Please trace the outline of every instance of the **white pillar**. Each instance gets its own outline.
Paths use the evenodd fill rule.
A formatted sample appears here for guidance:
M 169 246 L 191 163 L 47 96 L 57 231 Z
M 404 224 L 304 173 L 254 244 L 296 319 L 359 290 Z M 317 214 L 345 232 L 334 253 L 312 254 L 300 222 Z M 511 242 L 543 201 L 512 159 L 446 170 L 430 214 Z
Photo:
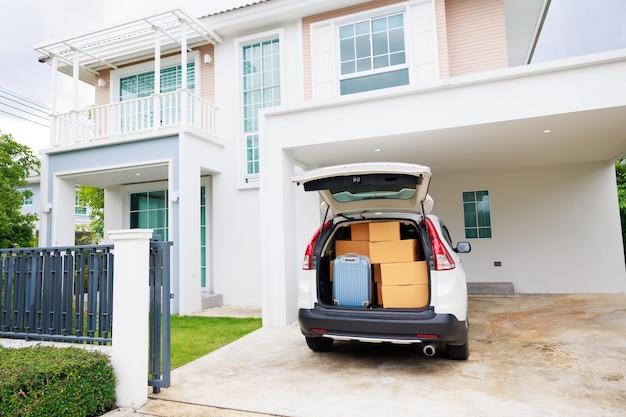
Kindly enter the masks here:
M 71 143 L 77 143 L 79 139 L 78 116 L 79 94 L 80 68 L 79 57 L 79 53 L 77 50 L 73 50 L 73 103 L 71 119 L 72 119 L 71 138 Z
M 157 131 L 161 126 L 161 98 L 160 94 L 161 84 L 160 76 L 161 62 L 161 33 L 159 30 L 155 30 L 154 63 L 154 88 L 153 101 L 154 113 L 156 116 L 154 119 L 152 128 Z
M 191 145 L 191 138 L 182 132 L 179 139 L 179 150 L 180 160 L 186 162 L 178 167 L 178 190 L 170 190 L 171 204 L 178 205 L 178 229 L 176 235 L 174 253 L 178 255 L 176 262 L 179 273 L 178 282 L 178 298 L 179 314 L 188 315 L 201 310 L 200 253 L 200 170 L 198 163 L 197 148 Z M 178 191 L 178 201 L 173 193 Z
M 114 272 L 115 279 L 113 299 L 113 326 L 111 360 L 116 376 L 116 386 L 117 406 L 139 408 L 147 403 L 148 395 L 149 326 L 149 247 L 153 229 L 111 230 L 108 235 L 114 243 L 114 251 L 115 255 Z
M 107 231 L 112 230 L 118 230 L 124 228 L 124 213 L 129 211 L 123 210 L 123 194 L 120 190 L 120 186 L 112 186 L 104 189 L 104 220 L 103 231 L 104 229 L 103 243 L 111 243 L 109 236 L 107 235 Z
M 51 224 L 51 238 L 50 245 L 55 246 L 75 245 L 75 209 L 76 185 L 74 182 L 62 179 L 57 176 L 53 176 L 52 183 L 52 198 L 51 205 L 46 208 L 50 210 L 47 217 Z
M 161 33 L 158 29 L 155 32 L 154 61 L 154 82 L 155 94 L 160 94 L 160 84 L 161 50 Z
M 262 297 L 262 320 L 264 326 L 287 326 L 297 319 L 297 277 L 300 258 L 296 252 L 295 188 L 290 179 L 293 174 L 294 160 L 278 146 L 267 141 L 262 143 L 260 186 L 260 217 L 261 231 L 260 238 Z M 273 222 L 272 219 L 281 219 Z
M 58 59 L 55 55 L 51 59 L 52 72 L 51 79 L 51 115 L 50 119 L 49 140 L 49 146 L 54 146 L 59 138 L 57 138 L 57 81 L 58 63 Z
M 188 87 L 187 60 L 187 26 L 185 21 L 182 21 L 181 24 L 181 88 L 186 90 Z
M 79 60 L 80 56 L 78 50 L 73 50 L 73 106 L 72 110 L 78 110 L 79 100 L 79 92 L 80 70 L 80 62 Z

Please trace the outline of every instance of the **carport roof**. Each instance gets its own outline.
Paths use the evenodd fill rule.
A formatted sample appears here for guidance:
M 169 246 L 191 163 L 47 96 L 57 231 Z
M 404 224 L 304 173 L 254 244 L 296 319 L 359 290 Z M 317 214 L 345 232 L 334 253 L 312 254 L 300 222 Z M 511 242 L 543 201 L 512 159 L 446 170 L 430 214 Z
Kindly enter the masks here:
M 199 45 L 209 43 L 215 44 L 221 42 L 221 37 L 198 20 L 182 10 L 177 9 L 130 21 L 88 33 L 35 45 L 34 49 L 42 55 L 39 62 L 45 62 L 55 56 L 58 60 L 58 70 L 69 75 L 73 74 L 73 66 L 76 59 L 80 69 L 80 79 L 94 86 L 99 71 L 106 69 L 116 69 L 126 64 L 144 59 L 153 59 L 157 34 L 160 33 L 160 47 L 162 55 L 179 50 L 186 38 L 188 51 Z

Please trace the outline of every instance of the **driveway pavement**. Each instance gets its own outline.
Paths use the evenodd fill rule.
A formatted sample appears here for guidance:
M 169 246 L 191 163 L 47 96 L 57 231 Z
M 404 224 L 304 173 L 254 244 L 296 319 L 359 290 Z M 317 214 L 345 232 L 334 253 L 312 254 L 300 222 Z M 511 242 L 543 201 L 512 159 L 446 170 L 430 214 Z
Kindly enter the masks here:
M 308 349 L 296 325 L 284 328 L 262 328 L 227 346 L 173 371 L 172 386 L 151 397 L 148 404 L 133 413 L 148 416 L 192 416 L 250 417 L 266 415 L 296 417 L 337 417 L 356 416 L 363 417 L 435 415 L 466 416 L 626 416 L 626 294 L 579 294 L 575 295 L 526 295 L 511 297 L 470 297 L 470 358 L 466 361 L 452 361 L 439 354 L 431 358 L 425 357 L 417 347 L 360 344 L 344 342 L 335 344 L 333 352 L 315 353 Z

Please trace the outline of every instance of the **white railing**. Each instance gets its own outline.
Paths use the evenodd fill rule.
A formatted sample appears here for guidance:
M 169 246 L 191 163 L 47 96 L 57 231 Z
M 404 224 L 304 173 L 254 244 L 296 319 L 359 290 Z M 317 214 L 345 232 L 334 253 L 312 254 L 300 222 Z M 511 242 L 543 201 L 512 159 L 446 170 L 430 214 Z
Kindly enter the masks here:
M 88 109 L 53 115 L 51 119 L 51 146 L 59 146 L 77 144 L 134 133 L 139 133 L 171 127 L 191 127 L 211 135 L 215 135 L 215 105 L 193 94 L 187 90 L 179 90 L 175 92 L 153 95 L 148 97 L 99 106 L 95 106 Z

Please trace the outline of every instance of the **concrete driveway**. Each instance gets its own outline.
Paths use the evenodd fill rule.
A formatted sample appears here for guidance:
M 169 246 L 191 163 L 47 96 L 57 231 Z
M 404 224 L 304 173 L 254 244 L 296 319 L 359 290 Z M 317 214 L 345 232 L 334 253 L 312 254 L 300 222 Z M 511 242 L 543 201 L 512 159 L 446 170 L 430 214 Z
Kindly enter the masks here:
M 452 361 L 439 354 L 431 358 L 425 357 L 417 347 L 338 343 L 332 352 L 319 354 L 309 351 L 297 326 L 282 328 L 263 328 L 221 349 L 173 371 L 171 387 L 151 396 L 149 403 L 134 413 L 157 416 L 250 416 L 339 417 L 354 416 L 364 417 L 433 415 L 470 416 L 626 416 L 626 294 L 581 294 L 577 295 L 526 295 L 511 297 L 470 297 L 470 358 L 466 361 Z

